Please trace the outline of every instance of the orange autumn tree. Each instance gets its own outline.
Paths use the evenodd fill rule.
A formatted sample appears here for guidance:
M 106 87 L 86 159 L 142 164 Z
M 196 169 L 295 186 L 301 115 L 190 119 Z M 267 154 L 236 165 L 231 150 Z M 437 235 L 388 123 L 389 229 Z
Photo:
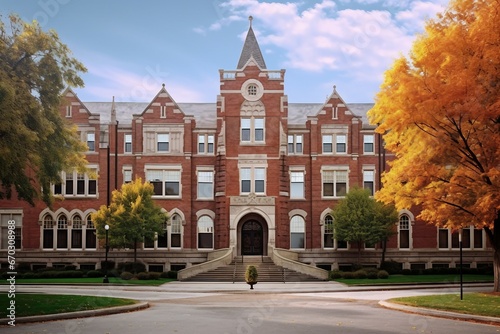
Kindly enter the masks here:
M 427 22 L 425 31 L 414 43 L 409 56 L 399 58 L 385 74 L 385 79 L 377 96 L 375 106 L 368 113 L 371 124 L 378 124 L 377 131 L 383 135 L 387 149 L 396 155 L 389 172 L 383 175 L 384 186 L 376 195 L 377 199 L 386 202 L 394 202 L 399 210 L 417 205 L 423 208 L 419 217 L 435 225 L 458 230 L 472 225 L 476 228 L 484 228 L 494 252 L 495 291 L 500 291 L 499 275 L 500 271 L 500 2 L 488 0 L 456 0 L 451 2 L 448 8 L 435 19 Z

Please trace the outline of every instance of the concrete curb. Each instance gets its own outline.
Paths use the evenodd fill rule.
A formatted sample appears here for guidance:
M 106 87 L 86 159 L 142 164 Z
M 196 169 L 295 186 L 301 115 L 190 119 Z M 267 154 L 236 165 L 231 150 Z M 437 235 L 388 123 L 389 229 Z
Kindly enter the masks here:
M 41 322 L 50 321 L 71 319 L 91 317 L 107 315 L 130 312 L 136 311 L 148 308 L 150 306 L 148 302 L 139 302 L 132 305 L 120 306 L 100 309 L 83 311 L 63 313 L 59 313 L 55 314 L 34 316 L 22 317 L 15 317 L 15 324 L 24 323 Z M 2 318 L 4 319 L 0 319 L 0 325 L 7 325 L 11 320 L 7 318 Z
M 500 326 L 500 318 L 483 316 L 467 314 L 431 309 L 416 307 L 409 306 L 401 304 L 393 303 L 386 301 L 379 301 L 379 305 L 386 308 L 400 311 L 404 312 L 436 317 L 443 318 L 458 320 L 479 322 L 484 323 Z

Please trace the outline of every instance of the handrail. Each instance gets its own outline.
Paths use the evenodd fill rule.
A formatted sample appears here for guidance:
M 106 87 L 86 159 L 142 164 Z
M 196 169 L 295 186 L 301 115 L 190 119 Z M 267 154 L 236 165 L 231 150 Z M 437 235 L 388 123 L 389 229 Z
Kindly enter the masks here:
M 234 265 L 233 276 L 233 285 L 235 282 L 237 267 L 237 261 L 234 261 Z

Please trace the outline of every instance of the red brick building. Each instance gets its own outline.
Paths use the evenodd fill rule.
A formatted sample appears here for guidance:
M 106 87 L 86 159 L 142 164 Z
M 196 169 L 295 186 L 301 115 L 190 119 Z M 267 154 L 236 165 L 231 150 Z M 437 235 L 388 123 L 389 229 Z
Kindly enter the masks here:
M 267 255 L 273 258 L 277 250 L 296 261 L 326 269 L 342 268 L 356 262 L 358 248 L 335 238 L 331 213 L 337 202 L 354 186 L 368 188 L 374 193 L 380 186 L 380 175 L 392 155 L 381 148 L 381 139 L 367 122 L 366 113 L 373 105 L 346 103 L 334 87 L 325 103 L 289 103 L 285 91 L 285 70 L 268 70 L 253 31 L 250 26 L 236 70 L 220 70 L 220 92 L 215 103 L 177 103 L 164 86 L 149 103 L 82 102 L 71 90 L 64 92 L 68 104 L 60 109 L 62 116 L 77 125 L 82 139 L 88 145 L 87 160 L 100 177 L 96 179 L 73 171 L 62 171 L 62 184 L 53 185 L 53 192 L 63 198 L 52 210 L 40 203 L 33 207 L 16 200 L 1 200 L 0 205 L 1 224 L 0 252 L 6 266 L 7 222 L 14 219 L 18 233 L 16 256 L 18 263 L 27 263 L 34 267 L 74 264 L 82 268 L 98 268 L 104 257 L 104 248 L 97 240 L 90 214 L 107 202 L 109 191 L 139 176 L 154 185 L 156 202 L 172 217 L 164 226 L 165 233 L 154 240 L 145 240 L 138 257 L 152 270 L 181 269 L 216 258 L 226 251 L 232 255 Z M 417 212 L 406 210 L 400 213 L 400 222 L 395 227 L 397 233 L 389 242 L 386 258 L 401 263 L 402 268 L 427 268 L 439 266 L 456 266 L 458 259 L 458 235 L 446 229 L 439 229 L 416 220 Z M 467 266 L 476 267 L 489 264 L 492 256 L 483 231 L 472 228 L 464 231 L 464 260 Z M 362 251 L 362 263 L 372 265 L 380 264 L 381 250 L 378 245 Z M 132 260 L 132 250 L 111 250 L 109 259 L 119 262 Z

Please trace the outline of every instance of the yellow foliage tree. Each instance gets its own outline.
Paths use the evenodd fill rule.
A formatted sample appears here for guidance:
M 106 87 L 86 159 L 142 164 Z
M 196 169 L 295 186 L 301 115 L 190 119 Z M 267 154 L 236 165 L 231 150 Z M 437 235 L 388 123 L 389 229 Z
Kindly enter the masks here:
M 114 190 L 112 194 L 112 200 L 109 206 L 102 205 L 99 210 L 92 215 L 92 219 L 96 224 L 97 233 L 100 239 L 105 238 L 105 225 L 109 225 L 109 245 L 116 248 L 133 247 L 134 251 L 134 262 L 136 262 L 137 254 L 137 244 L 146 238 L 153 239 L 156 233 L 163 233 L 163 224 L 168 218 L 166 213 L 162 212 L 160 207 L 153 202 L 152 196 L 154 192 L 153 187 L 150 183 L 142 183 L 142 179 L 139 178 L 132 182 L 123 185 L 120 190 Z
M 456 230 L 473 225 L 477 228 L 484 228 L 494 252 L 495 291 L 500 291 L 500 49 L 500 2 L 487 0 L 456 0 L 451 2 L 448 8 L 435 19 L 427 22 L 425 31 L 414 43 L 409 57 L 400 57 L 385 74 L 385 79 L 377 96 L 375 106 L 368 114 L 371 124 L 378 124 L 377 132 L 383 134 L 387 149 L 395 153 L 396 158 L 391 164 L 391 169 L 383 176 L 384 188 L 377 193 L 377 199 L 387 202 L 394 201 L 398 209 L 407 208 L 417 205 L 422 207 L 421 218 L 431 223 Z

